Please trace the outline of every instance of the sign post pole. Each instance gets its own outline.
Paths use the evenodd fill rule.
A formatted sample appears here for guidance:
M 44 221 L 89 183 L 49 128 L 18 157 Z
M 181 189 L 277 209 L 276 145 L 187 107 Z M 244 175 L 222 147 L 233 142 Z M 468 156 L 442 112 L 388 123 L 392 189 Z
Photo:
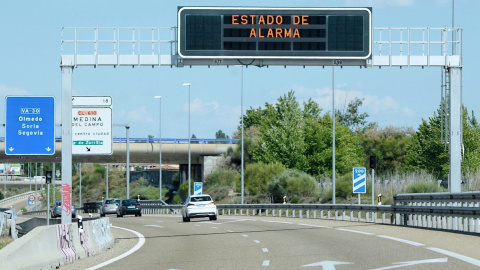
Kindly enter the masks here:
M 353 168 L 353 193 L 357 193 L 358 195 L 358 201 L 360 205 L 361 203 L 361 199 L 360 194 L 362 193 L 366 193 L 366 168 L 362 167 L 357 167 Z

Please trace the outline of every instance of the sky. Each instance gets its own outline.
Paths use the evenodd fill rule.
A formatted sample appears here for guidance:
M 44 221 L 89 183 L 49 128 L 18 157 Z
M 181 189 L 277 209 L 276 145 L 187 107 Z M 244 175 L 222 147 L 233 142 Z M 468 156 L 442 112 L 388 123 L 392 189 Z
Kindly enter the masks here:
M 5 96 L 56 96 L 56 123 L 61 124 L 61 79 L 60 64 L 62 27 L 172 27 L 177 25 L 177 6 L 234 6 L 257 7 L 372 7 L 372 27 L 452 27 L 452 0 L 299 0 L 291 1 L 240 0 L 218 1 L 209 0 L 131 1 L 92 0 L 74 1 L 69 0 L 35 1 L 4 1 L 0 6 L 0 95 Z M 190 83 L 190 129 L 197 138 L 215 138 L 215 134 L 219 129 L 231 137 L 240 123 L 241 109 L 241 67 L 207 67 L 199 66 L 179 68 L 178 67 L 78 67 L 73 70 L 73 95 L 83 96 L 112 96 L 113 124 L 130 124 L 130 137 L 160 137 L 160 100 L 153 97 L 161 94 L 162 124 L 162 138 L 188 138 L 188 87 L 182 86 L 186 82 Z M 377 122 L 380 127 L 410 127 L 417 129 L 423 119 L 433 116 L 439 105 L 441 97 L 441 70 L 437 67 L 424 68 L 414 67 L 370 68 L 347 67 L 335 70 L 335 109 L 343 110 L 354 97 L 365 100 L 360 112 L 369 113 L 368 122 Z M 278 67 L 260 68 L 252 66 L 244 68 L 243 85 L 243 109 L 264 107 L 265 103 L 274 104 L 278 98 L 293 90 L 297 99 L 301 103 L 311 98 L 319 103 L 324 113 L 332 110 L 332 67 Z M 480 38 L 478 34 L 480 1 L 474 0 L 455 0 L 454 26 L 463 28 L 462 50 L 463 54 L 463 102 L 470 112 L 480 112 L 480 85 L 474 63 L 480 63 L 480 54 L 476 53 Z M 113 137 L 125 137 L 125 128 L 114 126 Z M 5 124 L 5 99 L 0 100 L 0 121 Z M 56 132 L 59 137 L 62 130 L 58 127 Z M 0 137 L 6 134 L 3 128 Z

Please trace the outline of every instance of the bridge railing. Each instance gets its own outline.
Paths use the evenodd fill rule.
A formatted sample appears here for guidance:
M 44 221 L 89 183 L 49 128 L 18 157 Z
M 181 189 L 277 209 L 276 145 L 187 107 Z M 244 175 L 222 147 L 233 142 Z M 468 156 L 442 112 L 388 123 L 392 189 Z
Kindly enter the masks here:
M 225 139 L 201 138 L 190 138 L 190 142 L 194 144 L 213 144 L 217 143 L 228 144 L 234 144 L 240 140 L 238 139 L 229 138 Z M 129 142 L 134 143 L 159 143 L 160 138 L 155 138 L 141 137 L 135 138 L 129 138 Z M 179 138 L 161 138 L 162 143 L 181 144 L 188 143 L 189 139 Z M 114 143 L 126 143 L 128 139 L 119 137 L 113 137 L 112 139 Z M 62 137 L 54 137 L 57 142 L 62 142 Z M 5 137 L 0 137 L 0 142 L 5 142 Z

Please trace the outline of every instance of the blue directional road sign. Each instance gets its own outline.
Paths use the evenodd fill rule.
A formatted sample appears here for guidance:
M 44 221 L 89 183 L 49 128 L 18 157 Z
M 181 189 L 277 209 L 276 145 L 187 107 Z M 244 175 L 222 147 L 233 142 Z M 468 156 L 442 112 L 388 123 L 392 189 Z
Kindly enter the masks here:
M 201 182 L 194 182 L 194 195 L 202 195 L 203 183 Z
M 55 155 L 55 98 L 48 96 L 6 96 L 6 128 L 5 151 L 5 155 Z
M 356 167 L 358 168 L 353 168 L 353 193 L 366 193 L 366 168 L 360 167 L 362 168 Z

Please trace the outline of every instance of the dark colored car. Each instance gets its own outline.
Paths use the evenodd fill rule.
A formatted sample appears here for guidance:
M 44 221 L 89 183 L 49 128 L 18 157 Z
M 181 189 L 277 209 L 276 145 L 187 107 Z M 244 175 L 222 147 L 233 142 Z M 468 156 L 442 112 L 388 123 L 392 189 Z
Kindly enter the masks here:
M 51 212 L 51 216 L 52 218 L 61 217 L 62 213 L 62 201 L 56 201 L 52 207 Z M 76 216 L 76 210 L 74 205 L 72 203 L 71 210 L 72 214 L 72 218 L 75 218 Z
M 117 217 L 123 217 L 123 215 L 129 215 L 142 216 L 141 210 L 141 206 L 138 200 L 136 199 L 124 199 L 126 200 L 121 200 L 118 206 L 117 211 Z
M 120 202 L 120 199 L 114 198 L 108 198 L 110 199 L 105 199 L 100 207 L 100 216 L 103 217 L 108 214 L 115 214 L 117 213 L 117 209 Z

